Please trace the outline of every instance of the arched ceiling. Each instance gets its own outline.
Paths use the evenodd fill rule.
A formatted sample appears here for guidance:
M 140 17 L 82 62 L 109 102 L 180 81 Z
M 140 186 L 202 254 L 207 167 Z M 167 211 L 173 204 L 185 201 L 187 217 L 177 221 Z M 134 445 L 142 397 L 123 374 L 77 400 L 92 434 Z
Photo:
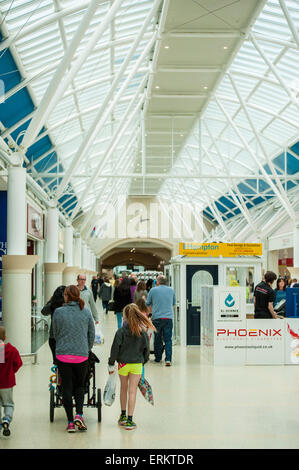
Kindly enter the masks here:
M 296 218 L 295 202 L 298 197 L 299 146 L 298 94 L 299 32 L 299 3 L 295 0 L 115 0 L 32 0 L 2 0 L 0 4 L 0 97 L 0 129 L 2 141 L 10 148 L 2 165 L 4 169 L 15 150 L 22 154 L 27 171 L 71 222 L 85 214 L 93 215 L 99 201 L 115 201 L 119 195 L 154 194 L 166 198 L 187 201 L 202 207 L 205 217 L 217 224 L 219 233 L 230 240 L 233 224 L 244 223 L 256 234 L 257 229 L 253 211 L 273 200 L 286 217 Z

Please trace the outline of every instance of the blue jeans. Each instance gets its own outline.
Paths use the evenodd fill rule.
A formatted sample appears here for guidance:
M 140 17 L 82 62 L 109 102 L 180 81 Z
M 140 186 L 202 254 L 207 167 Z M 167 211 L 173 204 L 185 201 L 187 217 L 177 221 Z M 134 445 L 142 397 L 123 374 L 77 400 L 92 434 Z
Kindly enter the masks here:
M 122 312 L 116 312 L 117 320 L 118 328 L 121 328 L 122 326 Z
M 104 309 L 106 314 L 108 314 L 108 301 L 106 301 L 102 300 L 102 304 L 103 308 Z
M 162 351 L 163 345 L 162 340 L 164 340 L 165 346 L 165 361 L 170 361 L 171 363 L 172 357 L 172 337 L 173 321 L 170 319 L 157 319 L 153 320 L 153 324 L 157 330 L 154 337 L 154 347 L 155 361 L 157 362 L 161 361 L 162 357 Z

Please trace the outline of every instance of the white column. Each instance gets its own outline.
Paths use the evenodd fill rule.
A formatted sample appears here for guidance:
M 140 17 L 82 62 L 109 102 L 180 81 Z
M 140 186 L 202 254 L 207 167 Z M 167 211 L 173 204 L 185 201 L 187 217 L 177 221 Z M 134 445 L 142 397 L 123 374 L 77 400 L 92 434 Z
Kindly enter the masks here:
M 77 285 L 77 276 L 79 272 L 80 268 L 79 266 L 74 266 L 74 259 L 73 228 L 71 225 L 67 225 L 64 230 L 64 253 L 65 257 L 64 260 L 67 265 L 63 273 L 63 281 L 65 285 Z
M 271 271 L 277 274 L 278 275 L 279 268 L 278 264 L 279 258 L 279 251 L 277 250 L 273 250 L 275 251 L 268 251 L 268 256 L 267 271 Z
M 50 207 L 47 212 L 46 231 L 47 248 L 46 249 L 46 263 L 58 263 L 59 239 L 59 218 L 58 209 L 55 207 Z
M 76 236 L 75 239 L 74 259 L 74 262 L 75 266 L 82 267 L 82 241 L 80 236 Z
M 73 226 L 69 225 L 65 227 L 64 232 L 64 258 L 65 264 L 66 262 L 68 266 L 73 266 Z
M 8 170 L 7 219 L 7 255 L 2 256 L 2 270 L 3 324 L 6 329 L 6 335 L 10 342 L 22 353 L 31 353 L 31 280 L 32 270 L 39 257 L 35 255 L 27 255 L 26 204 L 26 170 L 21 166 L 11 166 Z M 14 158 L 21 164 L 21 158 L 16 154 Z
M 26 208 L 26 169 L 22 167 L 15 167 L 11 166 L 8 170 L 8 176 L 7 209 L 7 255 L 26 255 L 27 251 Z
M 57 287 L 63 284 L 63 276 L 62 274 L 65 268 L 65 263 L 60 263 L 58 254 L 59 250 L 59 210 L 55 207 L 49 207 L 47 212 L 46 229 L 46 255 L 44 267 L 45 269 L 45 303 L 49 300 Z
M 294 225 L 294 244 L 293 265 L 295 268 L 299 268 L 299 221 L 296 221 Z

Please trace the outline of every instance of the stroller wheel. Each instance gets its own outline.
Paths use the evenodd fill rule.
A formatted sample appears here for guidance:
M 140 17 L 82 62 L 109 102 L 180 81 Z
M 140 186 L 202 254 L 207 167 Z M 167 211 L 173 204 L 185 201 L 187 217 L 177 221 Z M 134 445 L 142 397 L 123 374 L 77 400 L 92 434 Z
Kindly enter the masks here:
M 54 389 L 51 389 L 50 392 L 50 422 L 53 422 L 54 420 L 54 414 L 55 402 L 54 393 L 55 393 Z
M 98 418 L 98 422 L 101 422 L 102 418 L 102 406 L 101 393 L 101 389 L 97 389 L 97 402 Z

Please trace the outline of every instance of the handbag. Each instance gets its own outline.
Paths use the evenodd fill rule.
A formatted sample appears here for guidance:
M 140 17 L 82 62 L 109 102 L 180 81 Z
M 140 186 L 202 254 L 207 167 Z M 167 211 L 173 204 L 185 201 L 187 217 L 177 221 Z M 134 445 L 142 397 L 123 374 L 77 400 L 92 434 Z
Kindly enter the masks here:
M 115 311 L 115 301 L 113 300 L 109 300 L 108 305 L 108 311 Z

